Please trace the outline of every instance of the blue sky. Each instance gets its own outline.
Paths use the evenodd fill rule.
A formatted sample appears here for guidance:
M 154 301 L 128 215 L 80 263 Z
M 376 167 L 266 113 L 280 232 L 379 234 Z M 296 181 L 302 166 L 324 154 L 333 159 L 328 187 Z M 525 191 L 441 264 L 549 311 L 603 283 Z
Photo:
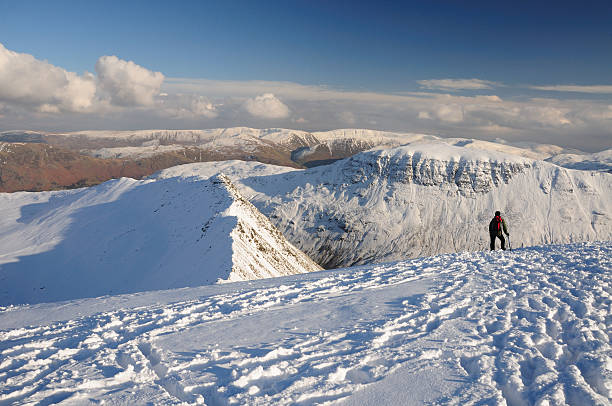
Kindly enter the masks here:
M 50 89 L 48 99 L 14 90 L 3 90 L 0 71 L 0 102 L 4 107 L 0 130 L 29 127 L 54 130 L 104 127 L 111 117 L 115 126 L 146 128 L 152 124 L 163 127 L 252 125 L 318 129 L 356 126 L 466 136 L 514 138 L 522 141 L 539 134 L 537 139 L 577 146 L 576 135 L 589 133 L 591 150 L 610 144 L 609 107 L 612 103 L 612 9 L 609 2 L 483 2 L 220 1 L 216 2 L 188 1 L 173 2 L 151 1 L 95 2 L 81 1 L 0 1 L 0 42 L 7 52 L 31 56 L 42 63 L 82 76 L 91 71 L 97 84 L 74 97 L 92 97 L 90 103 L 69 103 L 59 89 Z M 123 93 L 134 86 L 121 81 L 127 77 L 163 95 L 138 93 L 128 97 Z M 131 63 L 164 76 L 161 82 L 134 68 L 128 76 L 119 72 Z M 271 114 L 250 114 L 245 104 L 250 99 L 272 109 Z M 119 61 L 106 61 L 107 82 L 101 87 L 99 58 L 114 55 Z M 18 56 L 9 59 L 12 75 L 4 73 L 7 81 L 19 73 Z M 498 102 L 478 96 L 500 97 L 503 108 L 481 106 Z M 516 109 L 524 109 L 527 120 L 511 116 Z M 425 97 L 425 110 L 418 111 L 417 103 Z M 171 106 L 162 114 L 154 114 L 162 106 Z M 410 96 L 405 100 L 392 99 L 397 94 Z
M 224 1 L 215 2 L 189 1 L 176 2 L 156 1 L 85 2 L 81 1 L 35 2 L 4 1 L 0 15 L 0 37 L 7 48 L 31 54 L 76 72 L 92 69 L 92 62 L 102 55 L 116 55 L 172 77 L 193 77 L 213 79 L 290 81 L 306 84 L 323 84 L 352 89 L 387 90 L 412 90 L 415 80 L 452 77 L 470 77 L 512 83 L 556 84 L 599 84 L 610 80 L 612 61 L 612 5 L 608 2 L 516 2 L 494 5 L 502 2 L 440 2 Z

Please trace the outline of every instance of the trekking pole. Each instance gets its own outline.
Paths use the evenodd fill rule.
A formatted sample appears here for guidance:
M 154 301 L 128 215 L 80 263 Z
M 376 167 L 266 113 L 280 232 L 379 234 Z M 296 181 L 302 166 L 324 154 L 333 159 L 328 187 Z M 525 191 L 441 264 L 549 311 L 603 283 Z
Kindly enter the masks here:
M 507 236 L 508 240 L 509 250 L 512 251 L 512 247 L 511 242 L 509 235 L 509 233 Z

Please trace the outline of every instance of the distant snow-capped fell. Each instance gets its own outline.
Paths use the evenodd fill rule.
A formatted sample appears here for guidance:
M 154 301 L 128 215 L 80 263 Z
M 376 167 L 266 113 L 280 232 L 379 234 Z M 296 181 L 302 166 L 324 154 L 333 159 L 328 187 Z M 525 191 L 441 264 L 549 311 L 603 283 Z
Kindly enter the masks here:
M 217 146 L 267 144 L 274 144 L 292 150 L 303 148 L 328 148 L 333 149 L 337 144 L 344 148 L 353 143 L 352 147 L 361 151 L 377 146 L 396 146 L 438 140 L 452 145 L 467 146 L 471 148 L 491 150 L 538 159 L 544 159 L 560 154 L 575 153 L 579 155 L 579 151 L 566 149 L 558 146 L 533 143 L 511 143 L 501 140 L 495 142 L 461 138 L 445 138 L 433 135 L 404 132 L 397 132 L 362 129 L 343 129 L 313 132 L 279 128 L 259 129 L 244 127 L 195 130 L 151 130 L 123 131 L 82 131 L 67 133 L 49 134 L 55 136 L 76 139 L 105 140 L 115 142 L 123 141 L 130 145 L 148 147 L 147 143 L 155 141 L 164 145 L 203 145 Z
M 244 198 L 224 175 L 217 175 L 207 180 L 171 179 L 138 181 L 126 178 L 110 181 L 96 187 L 60 192 L 53 192 L 0 194 L 0 207 L 3 214 L 0 220 L 0 304 L 35 303 L 140 291 L 204 285 L 217 282 L 247 280 L 308 272 L 322 269 L 318 265 L 284 239 L 278 230 Z
M 303 170 L 251 171 L 263 165 L 254 163 L 232 162 L 222 166 L 246 197 L 275 223 L 288 239 L 321 265 L 332 268 L 467 250 L 474 251 L 489 249 L 488 224 L 495 210 L 501 210 L 510 228 L 510 242 L 514 247 L 544 244 L 612 239 L 612 175 L 607 173 L 566 169 L 546 162 L 496 152 L 452 146 L 439 141 L 388 149 L 374 150 L 358 154 L 330 165 Z M 219 170 L 219 165 L 193 164 L 168 169 L 157 174 L 162 178 L 176 176 L 210 176 Z
M 554 163 L 557 165 L 569 168 L 583 170 L 591 170 L 602 171 L 612 173 L 612 149 L 607 150 L 592 154 L 561 154 L 550 157 L 547 161 Z
M 232 160 L 254 161 L 298 168 L 307 168 L 329 164 L 367 150 L 441 142 L 449 145 L 512 155 L 539 160 L 550 160 L 558 165 L 576 169 L 610 171 L 609 153 L 590 154 L 557 146 L 532 143 L 509 143 L 503 140 L 489 141 L 461 138 L 443 138 L 433 135 L 360 129 L 345 129 L 317 132 L 275 128 L 259 129 L 237 127 L 229 128 L 197 130 L 82 131 L 67 133 L 41 133 L 22 131 L 0 132 L 0 141 L 19 147 L 0 150 L 0 160 L 4 166 L 0 174 L 0 192 L 53 190 L 98 184 L 106 180 L 123 176 L 140 178 L 179 164 Z M 73 165 L 74 161 L 79 159 L 91 166 Z

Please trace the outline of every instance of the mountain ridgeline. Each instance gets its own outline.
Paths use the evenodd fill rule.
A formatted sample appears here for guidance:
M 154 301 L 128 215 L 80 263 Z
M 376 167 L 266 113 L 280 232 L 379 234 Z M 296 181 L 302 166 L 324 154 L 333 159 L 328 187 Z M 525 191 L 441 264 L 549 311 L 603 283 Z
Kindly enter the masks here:
M 204 146 L 219 156 L 219 161 L 187 164 L 164 169 L 134 188 L 134 199 L 120 207 L 131 213 L 134 207 L 148 207 L 150 201 L 135 191 L 165 187 L 177 191 L 165 204 L 188 211 L 182 214 L 177 211 L 171 222 L 199 224 L 208 218 L 215 224 L 225 226 L 229 220 L 210 214 L 216 211 L 225 211 L 214 205 L 196 218 L 193 207 L 210 203 L 209 197 L 196 204 L 191 188 L 211 188 L 208 179 L 212 177 L 215 185 L 227 185 L 227 192 L 246 209 L 252 204 L 295 246 L 323 267 L 332 268 L 383 262 L 441 253 L 488 250 L 488 224 L 495 210 L 500 210 L 510 229 L 510 245 L 514 247 L 612 239 L 612 175 L 607 170 L 609 150 L 587 156 L 567 153 L 561 147 L 534 145 L 521 148 L 493 142 L 357 130 L 340 130 L 322 133 L 311 133 L 280 129 L 260 130 L 235 128 L 218 130 L 141 132 L 93 132 L 63 135 L 49 135 L 47 139 L 59 136 L 64 142 L 87 139 L 91 146 L 97 146 L 102 161 L 139 159 L 150 163 L 160 159 L 159 151 L 205 161 Z M 235 265 L 245 258 L 251 258 L 235 275 L 251 272 L 259 278 L 258 269 L 268 267 L 281 270 L 284 256 L 296 262 L 289 249 L 282 248 L 283 253 L 260 260 L 253 254 L 270 251 L 264 240 L 251 238 L 264 224 L 262 214 L 252 215 L 253 221 L 239 221 L 221 234 L 240 235 L 240 243 L 232 243 L 233 252 L 244 252 L 233 259 Z M 344 154 L 353 154 L 330 164 L 301 169 L 245 160 L 224 160 L 220 157 L 235 157 L 231 151 L 254 154 L 264 148 L 298 159 L 313 158 L 317 161 Z M 12 233 L 39 224 L 11 214 L 1 238 L 7 242 L 5 260 L 15 255 L 8 251 L 21 237 Z M 30 213 L 29 199 L 47 201 L 50 195 L 44 193 L 18 197 L 2 196 L 10 207 L 3 209 Z M 62 206 L 60 196 L 95 196 L 109 187 L 101 185 L 95 188 L 54 195 L 52 200 Z M 44 233 L 35 245 L 56 244 L 62 233 Z M 219 254 L 213 248 L 193 251 L 188 262 Z M 53 218 L 58 222 L 73 212 L 67 209 L 39 219 Z M 570 169 L 551 163 L 555 156 L 567 166 L 578 163 L 582 170 Z M 164 225 L 159 232 L 181 236 L 180 232 Z M 41 151 L 37 162 L 46 162 L 49 151 Z M 79 211 L 98 217 L 93 207 Z M 10 168 L 4 160 L 1 177 Z M 359 153 L 354 151 L 371 146 L 378 147 Z M 58 148 L 48 144 L 31 144 L 53 149 Z M 20 249 L 33 246 L 28 239 Z M 141 147 L 129 147 L 130 143 L 140 143 Z M 175 142 L 186 143 L 177 150 Z M 226 275 L 217 279 L 235 280 Z M 3 147 L 2 151 L 10 153 L 11 148 Z M 327 148 L 330 155 L 320 153 Z
M 512 162 L 503 161 L 475 160 L 462 156 L 457 159 L 446 160 L 429 157 L 418 151 L 412 154 L 405 154 L 401 152 L 395 155 L 377 154 L 375 158 L 370 154 L 365 153 L 354 156 L 342 164 L 342 175 L 354 184 L 370 185 L 384 179 L 390 183 L 397 182 L 407 184 L 411 183 L 426 186 L 456 185 L 458 192 L 464 195 L 470 195 L 476 193 L 486 193 L 502 183 L 508 183 L 514 175 L 524 172 L 531 167 L 530 163 L 522 161 Z
M 261 129 L 236 127 L 218 129 L 196 130 L 83 131 L 67 133 L 47 133 L 28 131 L 12 131 L 0 133 L 0 192 L 53 190 L 95 185 L 109 179 L 126 176 L 138 179 L 152 174 L 158 170 L 189 163 L 233 160 L 254 161 L 297 168 L 308 168 L 329 164 L 373 148 L 386 148 L 437 141 L 456 146 L 502 152 L 540 160 L 549 160 L 561 166 L 571 168 L 612 172 L 612 150 L 589 154 L 552 145 L 529 144 L 514 146 L 503 143 L 457 138 L 442 138 L 430 135 L 357 129 L 349 129 L 314 132 L 275 128 Z
M 0 305 L 44 302 L 127 293 L 257 279 L 317 271 L 320 267 L 286 240 L 280 232 L 250 203 L 245 199 L 225 176 L 219 174 L 207 180 L 196 179 L 136 180 L 125 178 L 109 181 L 94 187 L 65 191 L 30 193 L 0 194 L 0 206 L 3 216 L 0 222 Z
M 232 179 L 258 208 L 271 219 L 289 240 L 324 267 L 331 268 L 397 260 L 405 258 L 468 250 L 488 250 L 488 224 L 495 210 L 501 210 L 510 227 L 510 242 L 514 247 L 556 243 L 612 239 L 612 175 L 601 172 L 570 170 L 543 161 L 434 143 L 365 152 L 335 163 L 302 171 L 291 171 L 270 175 L 249 176 L 249 170 L 236 171 Z M 207 177 L 214 169 L 204 164 L 175 168 L 175 170 Z

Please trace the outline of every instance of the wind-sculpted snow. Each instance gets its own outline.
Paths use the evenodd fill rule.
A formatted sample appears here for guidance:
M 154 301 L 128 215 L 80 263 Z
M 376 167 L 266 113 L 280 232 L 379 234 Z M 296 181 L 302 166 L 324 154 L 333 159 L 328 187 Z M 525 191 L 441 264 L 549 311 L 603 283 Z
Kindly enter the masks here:
M 3 308 L 0 314 L 0 404 L 48 404 L 63 401 L 69 404 L 109 403 L 114 404 L 185 404 L 311 405 L 328 402 L 351 405 L 483 404 L 532 405 L 608 405 L 612 400 L 612 349 L 610 345 L 612 295 L 612 243 L 606 242 L 529 248 L 510 252 L 462 253 L 386 264 L 227 285 L 138 294 L 45 305 Z

